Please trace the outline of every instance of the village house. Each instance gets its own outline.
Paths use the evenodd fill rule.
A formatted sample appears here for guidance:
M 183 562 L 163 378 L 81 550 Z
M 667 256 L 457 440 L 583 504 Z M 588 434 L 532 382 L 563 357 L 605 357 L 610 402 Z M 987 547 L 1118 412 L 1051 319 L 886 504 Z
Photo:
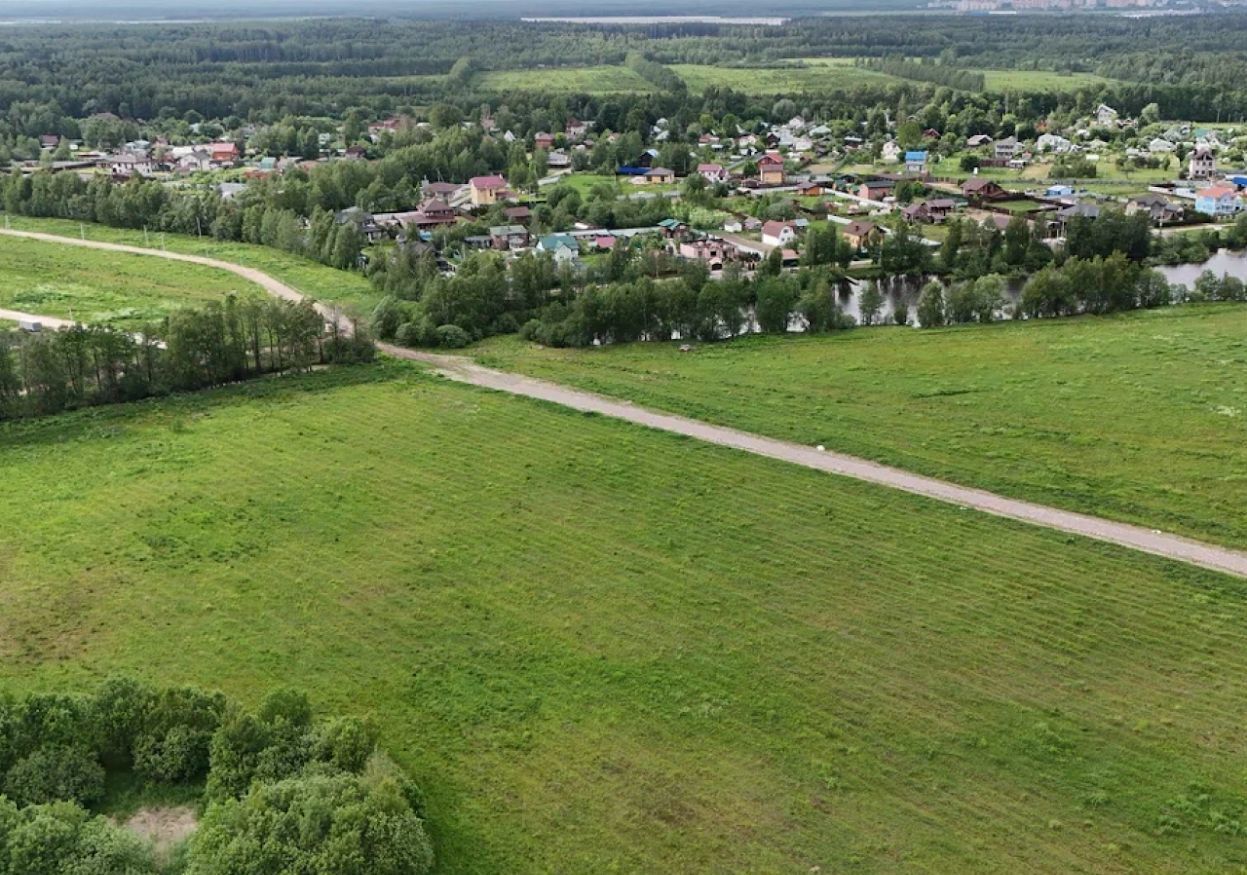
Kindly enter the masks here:
M 574 237 L 566 234 L 550 234 L 540 239 L 537 245 L 538 251 L 550 253 L 556 263 L 562 264 L 575 262 L 579 254 L 579 247 Z
M 767 221 L 762 228 L 762 243 L 773 246 L 785 246 L 795 241 L 796 237 L 796 231 L 792 224 L 778 221 Z
M 929 209 L 925 203 L 911 203 L 902 208 L 900 212 L 903 219 L 907 222 L 914 224 L 930 221 L 930 213 Z
M 556 170 L 567 169 L 571 167 L 571 156 L 561 150 L 555 150 L 548 153 L 547 158 L 547 168 L 551 170 Z
M 457 200 L 462 201 L 468 187 L 460 183 L 434 182 L 425 179 L 421 185 L 421 194 L 426 198 L 438 198 L 454 206 Z
M 925 222 L 930 223 L 941 223 L 947 220 L 956 206 L 956 202 L 949 198 L 938 198 L 919 203 L 911 204 L 901 210 L 901 216 L 911 223 Z
M 210 154 L 212 163 L 220 167 L 231 167 L 241 158 L 237 144 L 230 142 L 216 142 L 208 145 L 207 150 Z
M 910 173 L 919 174 L 925 173 L 927 166 L 928 152 L 924 150 L 912 150 L 906 152 L 904 157 L 906 171 Z
M 1098 219 L 1101 212 L 1100 207 L 1092 203 L 1081 203 L 1076 203 L 1052 213 L 1052 218 L 1048 224 L 1050 233 L 1056 237 L 1065 237 L 1070 223 L 1077 218 L 1092 220 Z
M 498 250 L 510 250 L 524 248 L 529 244 L 529 233 L 523 226 L 515 225 L 503 225 L 489 227 L 489 235 L 492 247 Z
M 1188 178 L 1195 179 L 1211 179 L 1216 175 L 1217 169 L 1216 154 L 1212 147 L 1207 145 L 1199 145 L 1191 152 L 1188 162 Z
M 384 229 L 375 220 L 371 213 L 358 207 L 350 207 L 335 214 L 335 222 L 339 225 L 353 224 L 365 237 L 370 244 L 376 242 L 384 236 Z
M 703 262 L 712 270 L 720 270 L 736 253 L 735 248 L 718 239 L 706 238 L 701 240 L 681 242 L 678 246 L 676 251 L 681 258 Z
M 503 214 L 508 222 L 517 224 L 530 221 L 532 216 L 530 207 L 524 205 L 519 205 L 504 209 Z
M 895 185 L 894 181 L 878 179 L 865 181 L 859 187 L 857 192 L 859 199 L 880 202 L 885 198 L 892 196 Z
M 506 180 L 498 175 L 477 176 L 469 179 L 470 198 L 471 204 L 475 207 L 491 206 L 501 200 L 505 199 L 508 193 Z
M 1119 116 L 1118 111 L 1111 107 L 1104 104 L 1100 104 L 1095 113 L 1095 122 L 1101 127 L 1114 127 L 1118 124 Z
M 569 118 L 565 126 L 565 135 L 567 139 L 573 142 L 577 142 L 584 139 L 587 135 L 593 123 L 580 121 L 573 117 Z
M 149 176 L 155 172 L 155 162 L 150 156 L 130 153 L 118 153 L 105 158 L 105 163 L 111 175 L 120 179 L 127 179 L 133 176 Z
M 782 185 L 785 180 L 784 161 L 779 155 L 769 152 L 764 154 L 757 159 L 758 177 L 760 182 L 764 185 Z
M 1011 195 L 999 185 L 992 180 L 980 177 L 972 177 L 961 184 L 962 195 L 972 202 L 979 203 L 1006 199 Z
M 674 218 L 666 218 L 658 222 L 657 226 L 660 231 L 666 238 L 671 239 L 683 236 L 688 232 L 689 228 L 686 223 Z
M 673 170 L 661 167 L 653 167 L 645 172 L 643 178 L 647 184 L 670 184 L 675 182 L 675 174 Z
M 977 149 L 989 145 L 993 143 L 993 138 L 986 134 L 978 134 L 970 137 L 966 140 L 966 147 L 973 149 Z
M 703 177 L 708 183 L 715 184 L 726 182 L 729 178 L 729 174 L 727 170 L 723 165 L 716 163 L 702 163 L 697 165 L 697 173 Z
M 1125 215 L 1133 216 L 1139 213 L 1146 213 L 1154 225 L 1161 226 L 1181 221 L 1185 215 L 1185 210 L 1183 206 L 1170 200 L 1161 194 L 1151 193 L 1135 197 L 1129 200 L 1125 209 Z
M 1069 139 L 1055 134 L 1046 133 L 1037 138 L 1035 145 L 1035 150 L 1042 153 L 1061 154 L 1066 154 L 1072 151 L 1073 145 Z
M 1010 137 L 993 142 L 995 159 L 1007 161 L 1013 159 L 1020 149 L 1020 145 L 1015 137 Z
M 844 226 L 841 233 L 846 242 L 856 250 L 860 250 L 871 246 L 881 238 L 882 232 L 880 228 L 872 222 L 861 220 L 855 220 Z
M 903 149 L 894 141 L 890 140 L 883 144 L 880 155 L 881 161 L 888 163 L 899 163 Z
M 548 151 L 553 147 L 555 139 L 553 135 L 547 132 L 538 132 L 534 137 L 534 149 Z
M 1235 186 L 1227 183 L 1221 183 L 1198 191 L 1196 195 L 1196 211 L 1215 218 L 1225 218 L 1233 216 L 1238 212 L 1244 209 L 1244 204 Z
M 825 188 L 823 184 L 815 181 L 808 181 L 798 185 L 797 190 L 798 196 L 805 197 L 821 197 L 825 192 Z
M 457 219 L 454 209 L 445 201 L 436 197 L 431 197 L 422 202 L 417 210 L 404 215 L 402 222 L 405 226 L 410 226 L 419 229 L 425 229 L 445 225 L 455 224 Z

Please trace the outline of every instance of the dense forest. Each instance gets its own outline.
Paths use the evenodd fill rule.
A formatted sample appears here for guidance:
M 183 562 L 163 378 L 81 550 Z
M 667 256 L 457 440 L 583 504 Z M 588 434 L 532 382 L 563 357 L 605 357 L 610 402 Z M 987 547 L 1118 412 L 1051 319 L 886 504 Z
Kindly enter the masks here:
M 929 59 L 961 70 L 978 67 L 1092 72 L 1118 81 L 1100 86 L 1086 100 L 1105 99 L 1131 113 L 1157 101 L 1167 116 L 1213 120 L 1247 118 L 1247 16 L 1229 13 L 1191 18 L 1134 20 L 1108 17 L 920 18 L 860 17 L 800 19 L 778 28 L 696 23 L 624 27 L 504 21 L 415 21 L 337 20 L 144 26 L 12 27 L 0 35 L 0 115 L 41 106 L 53 115 L 79 119 L 101 112 L 146 119 L 194 112 L 205 117 L 273 121 L 287 114 L 340 115 L 354 105 L 382 112 L 450 97 L 467 105 L 483 97 L 473 71 L 625 63 L 775 64 L 808 57 Z M 974 85 L 963 76 L 927 74 L 927 83 Z M 669 91 L 674 81 L 650 79 Z

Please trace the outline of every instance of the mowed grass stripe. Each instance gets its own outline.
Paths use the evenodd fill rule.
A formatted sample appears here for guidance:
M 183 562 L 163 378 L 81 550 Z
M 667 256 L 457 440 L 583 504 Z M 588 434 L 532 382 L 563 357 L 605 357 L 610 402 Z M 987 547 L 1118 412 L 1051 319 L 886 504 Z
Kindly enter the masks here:
M 360 318 L 367 317 L 381 297 L 361 273 L 337 270 L 306 258 L 267 246 L 218 240 L 210 236 L 200 237 L 171 233 L 115 228 L 97 224 L 50 218 L 35 218 L 6 214 L 3 227 L 18 231 L 31 231 L 74 238 L 170 251 L 213 258 L 260 270 L 317 300 L 338 305 L 346 314 Z M 168 269 L 197 266 L 135 255 L 130 257 L 145 259 L 142 263 L 145 270 L 160 270 L 162 265 L 169 265 Z M 87 257 L 93 250 L 75 248 L 64 250 L 63 258 L 77 261 Z M 5 237 L 0 240 L 0 250 L 20 238 Z M 245 281 L 233 275 L 225 274 L 236 285 Z M 143 289 L 141 279 L 128 288 Z
M 702 346 L 690 356 L 667 344 L 638 344 L 589 350 L 540 349 L 512 338 L 487 342 L 476 353 L 482 363 L 577 386 L 683 415 L 809 445 L 818 444 L 926 474 L 1041 503 L 1149 526 L 1231 546 L 1247 546 L 1247 478 L 1240 474 L 1247 466 L 1247 307 L 1226 305 L 1185 307 L 1127 315 L 920 332 L 881 328 L 823 337 L 755 338 Z
M 1227 578 L 667 435 L 422 377 L 402 366 L 387 364 L 6 428 L 0 435 L 0 553 L 21 585 L 1 587 L 0 639 L 26 642 L 2 670 L 21 685 L 86 679 L 114 668 L 219 684 L 250 699 L 282 681 L 309 688 L 326 707 L 377 713 L 389 743 L 425 783 L 447 871 L 776 871 L 816 865 L 872 871 L 1193 871 L 1238 859 L 1242 840 L 1190 822 L 1175 836 L 1156 835 L 1160 814 L 1198 778 L 1233 802 L 1232 765 L 1242 757 L 1243 586 Z M 1216 670 L 1183 655 L 1218 651 Z
M 70 249 L 58 244 L 4 236 L 0 241 L 0 306 L 42 316 L 134 327 L 160 320 L 178 308 L 222 301 L 231 293 L 258 297 L 263 293 L 257 286 L 229 273 L 207 267 L 148 258 L 140 255 L 87 250 Z

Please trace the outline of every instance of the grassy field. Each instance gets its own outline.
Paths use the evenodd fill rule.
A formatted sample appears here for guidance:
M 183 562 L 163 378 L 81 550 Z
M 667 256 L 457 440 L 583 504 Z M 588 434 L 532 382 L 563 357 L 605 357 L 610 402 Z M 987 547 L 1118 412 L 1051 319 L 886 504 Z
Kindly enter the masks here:
M 1061 73 L 1053 71 L 982 69 L 975 69 L 971 72 L 982 72 L 985 76 L 987 90 L 991 92 L 1010 91 L 1021 91 L 1051 93 L 1073 92 L 1079 89 L 1098 85 L 1115 84 L 1113 80 L 1090 73 Z
M 654 406 L 809 444 L 820 444 L 995 491 L 1247 547 L 1247 396 L 1247 308 L 1230 305 L 1185 308 L 1120 316 L 928 331 L 868 329 L 825 338 L 753 338 L 682 354 L 672 345 L 637 345 L 578 351 L 542 350 L 512 339 L 485 344 L 477 355 L 484 362 L 540 375 Z
M 176 308 L 223 300 L 229 292 L 262 295 L 260 288 L 226 271 L 135 255 L 68 248 L 59 244 L 0 237 L 0 307 L 41 315 L 133 327 L 162 318 Z
M 171 251 L 216 258 L 261 270 L 319 300 L 336 303 L 348 312 L 361 316 L 369 314 L 381 297 L 361 274 L 337 270 L 307 259 L 269 247 L 172 234 L 151 233 L 59 219 L 36 219 L 6 214 L 3 218 L 5 227 L 158 249 L 163 247 Z M 142 262 L 144 271 L 158 269 L 161 263 L 153 258 Z M 0 240 L 0 247 L 7 247 L 12 238 Z M 236 285 L 243 281 L 231 275 L 230 280 Z M 73 250 L 77 259 L 84 250 Z
M 88 686 L 109 671 L 219 687 L 251 704 L 279 683 L 303 687 L 325 711 L 376 715 L 386 743 L 425 786 L 443 872 L 913 872 L 1221 872 L 1245 860 L 1242 702 L 1247 694 L 1247 584 L 1158 560 L 646 430 L 443 382 L 389 363 L 0 427 L 0 675 L 12 689 Z
M 490 71 L 479 74 L 474 81 L 474 85 L 482 89 L 502 92 L 509 91 L 526 91 L 595 94 L 624 93 L 647 93 L 654 90 L 654 86 L 630 68 L 622 65 L 605 65 L 586 67 L 531 68 L 520 70 Z
M 844 59 L 806 59 L 807 66 L 803 68 L 738 68 L 707 65 L 677 64 L 669 66 L 687 83 L 690 92 L 701 92 L 710 86 L 727 87 L 748 94 L 770 94 L 786 92 L 818 91 L 875 84 L 880 85 L 893 84 L 902 81 L 886 74 L 854 67 Z

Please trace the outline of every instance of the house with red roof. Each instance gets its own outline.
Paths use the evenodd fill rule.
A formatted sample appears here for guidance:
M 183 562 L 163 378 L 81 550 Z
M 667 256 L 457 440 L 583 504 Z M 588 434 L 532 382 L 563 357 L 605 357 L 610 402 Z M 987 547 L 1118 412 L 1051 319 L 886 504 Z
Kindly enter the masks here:
M 729 179 L 729 174 L 727 170 L 723 165 L 716 163 L 702 163 L 697 165 L 697 173 L 703 177 L 712 184 L 725 182 Z
M 796 230 L 792 224 L 779 221 L 767 221 L 762 228 L 762 243 L 774 246 L 786 246 L 796 240 Z
M 760 182 L 765 185 L 781 185 L 785 182 L 784 159 L 775 152 L 766 152 L 755 161 L 758 168 L 758 177 Z
M 1235 215 L 1247 207 L 1236 186 L 1229 183 L 1220 183 L 1201 190 L 1196 193 L 1196 211 L 1215 218 L 1223 218 Z
M 469 180 L 470 199 L 473 206 L 491 206 L 509 195 L 507 182 L 502 176 L 496 175 L 474 177 Z

